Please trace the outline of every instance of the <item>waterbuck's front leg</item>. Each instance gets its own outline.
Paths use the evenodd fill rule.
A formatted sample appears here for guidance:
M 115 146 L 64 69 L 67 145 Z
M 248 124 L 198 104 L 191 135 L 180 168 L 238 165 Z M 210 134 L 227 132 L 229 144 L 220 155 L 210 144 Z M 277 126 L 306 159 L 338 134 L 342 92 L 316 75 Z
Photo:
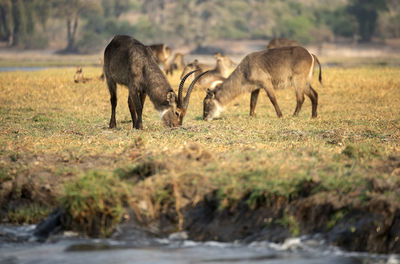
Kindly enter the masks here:
M 269 98 L 275 109 L 277 115 L 280 119 L 282 116 L 282 114 L 276 99 L 275 94 L 273 88 L 264 88 L 266 91 L 267 95 Z M 272 84 L 271 87 L 273 87 Z
M 137 116 L 135 106 L 133 101 L 131 97 L 132 96 L 128 96 L 128 104 L 132 120 L 133 126 L 134 129 L 135 127 L 135 126 L 137 122 Z M 141 92 L 139 93 L 142 109 L 143 109 L 144 104 L 146 96 L 147 95 L 143 92 Z
M 135 108 L 134 103 L 131 97 L 131 96 L 128 95 L 128 104 L 132 120 L 133 126 L 134 129 L 135 127 L 135 125 L 137 121 L 137 117 Z
M 116 126 L 116 117 L 115 119 L 116 112 L 115 114 L 117 103 L 117 97 L 116 88 L 117 90 L 116 82 L 115 82 L 109 78 L 107 78 L 107 83 L 110 94 L 111 110 L 111 116 L 109 126 L 109 128 L 115 128 Z
M 261 89 L 256 89 L 258 90 L 255 90 L 251 92 L 250 107 L 250 116 L 253 117 L 254 117 L 255 111 L 255 109 L 257 102 L 260 90 Z

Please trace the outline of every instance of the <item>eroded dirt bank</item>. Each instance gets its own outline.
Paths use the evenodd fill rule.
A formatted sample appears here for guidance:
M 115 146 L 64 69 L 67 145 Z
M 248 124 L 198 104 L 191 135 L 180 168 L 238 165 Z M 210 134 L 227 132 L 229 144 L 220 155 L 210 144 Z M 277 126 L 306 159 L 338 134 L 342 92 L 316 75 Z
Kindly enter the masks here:
M 310 177 L 301 178 L 296 182 L 288 195 L 280 195 L 267 189 L 258 190 L 245 187 L 241 196 L 234 199 L 234 195 L 223 189 L 226 183 L 216 184 L 204 175 L 186 171 L 182 167 L 182 163 L 191 168 L 205 166 L 217 157 L 197 145 L 189 145 L 182 150 L 163 158 L 143 154 L 134 166 L 112 175 L 118 179 L 118 184 L 124 183 L 127 188 L 131 190 L 131 196 L 121 196 L 123 206 L 129 211 L 134 212 L 129 216 L 124 214 L 117 222 L 131 220 L 142 228 L 156 235 L 163 236 L 179 231 L 186 231 L 190 239 L 200 241 L 212 240 L 223 241 L 241 240 L 247 242 L 262 240 L 280 242 L 291 236 L 319 234 L 330 243 L 351 251 L 364 251 L 378 253 L 400 253 L 400 204 L 397 198 L 400 188 L 398 181 L 394 181 L 390 178 L 374 177 L 365 177 L 361 186 L 352 186 L 346 193 L 327 188 L 325 183 Z M 37 223 L 54 209 L 60 206 L 60 197 L 65 183 L 76 181 L 75 177 L 53 177 L 52 173 L 37 169 L 34 174 L 32 170 L 2 183 L 0 197 L 3 222 L 23 223 L 28 222 Z M 395 178 L 399 176 L 400 156 L 390 156 L 386 159 L 372 160 L 366 172 L 388 174 Z M 102 228 L 94 225 L 101 225 L 104 221 L 111 225 L 111 216 L 96 212 L 91 216 L 95 222 L 89 222 L 87 215 L 80 218 L 78 225 L 93 225 L 85 232 L 98 237 Z M 64 212 L 58 216 L 57 224 L 66 229 L 75 228 L 70 212 Z M 58 157 L 42 157 L 54 163 L 67 161 Z M 101 156 L 94 159 L 87 158 L 87 162 L 99 162 Z M 95 203 L 94 198 L 85 199 L 89 203 Z M 80 159 L 79 166 L 85 166 L 86 162 Z M 111 189 L 113 193 L 120 189 Z M 105 200 L 105 209 L 109 209 Z M 32 208 L 39 208 L 34 213 Z

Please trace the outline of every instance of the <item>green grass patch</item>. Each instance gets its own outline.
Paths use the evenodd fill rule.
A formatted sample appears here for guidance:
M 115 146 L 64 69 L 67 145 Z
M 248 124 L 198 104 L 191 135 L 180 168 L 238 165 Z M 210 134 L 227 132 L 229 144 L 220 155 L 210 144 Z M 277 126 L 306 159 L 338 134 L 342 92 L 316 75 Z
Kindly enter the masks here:
M 112 233 L 114 226 L 121 221 L 122 217 L 125 212 L 124 207 L 129 193 L 126 185 L 121 182 L 118 177 L 107 173 L 92 171 L 80 177 L 75 181 L 65 185 L 64 193 L 60 198 L 60 205 L 67 211 L 66 218 L 67 227 L 76 230 L 86 233 L 93 236 L 108 236 Z
M 8 212 L 8 220 L 10 223 L 17 224 L 32 224 L 40 222 L 42 220 L 50 214 L 53 209 L 54 208 L 52 208 L 48 206 L 42 206 L 33 204 L 33 205 L 18 206 L 18 207 Z

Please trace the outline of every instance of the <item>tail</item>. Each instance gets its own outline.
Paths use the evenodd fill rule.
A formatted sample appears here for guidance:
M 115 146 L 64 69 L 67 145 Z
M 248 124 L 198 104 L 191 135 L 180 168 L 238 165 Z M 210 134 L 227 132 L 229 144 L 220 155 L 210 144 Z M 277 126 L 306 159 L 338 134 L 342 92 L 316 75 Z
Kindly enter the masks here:
M 321 65 L 316 55 L 312 54 L 312 55 L 317 63 L 318 63 L 319 69 L 319 82 L 322 84 L 320 85 L 324 84 L 322 82 L 322 70 Z

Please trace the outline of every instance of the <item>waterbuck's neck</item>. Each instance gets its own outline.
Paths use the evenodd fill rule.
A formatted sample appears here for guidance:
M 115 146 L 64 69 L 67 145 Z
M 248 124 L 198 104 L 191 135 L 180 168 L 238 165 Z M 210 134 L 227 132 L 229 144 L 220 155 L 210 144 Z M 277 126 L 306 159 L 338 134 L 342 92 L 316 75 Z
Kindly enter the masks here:
M 152 102 L 154 106 L 157 111 L 161 112 L 169 108 L 169 104 L 167 101 L 167 94 L 171 91 L 173 91 L 169 83 L 160 69 L 157 65 L 153 66 L 149 65 L 149 66 L 145 68 L 143 74 L 144 74 L 145 86 L 147 87 L 146 92 Z
M 219 102 L 222 106 L 224 106 L 241 94 L 247 91 L 246 88 L 246 83 L 247 83 L 245 79 L 243 63 L 241 63 L 223 83 L 215 89 L 215 97 Z

